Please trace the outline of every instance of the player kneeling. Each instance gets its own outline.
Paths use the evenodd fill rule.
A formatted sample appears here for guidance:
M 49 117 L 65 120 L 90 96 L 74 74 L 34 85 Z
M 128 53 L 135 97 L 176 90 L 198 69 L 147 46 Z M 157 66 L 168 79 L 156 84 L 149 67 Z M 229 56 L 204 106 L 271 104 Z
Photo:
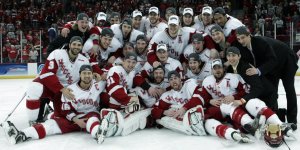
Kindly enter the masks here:
M 182 106 L 192 99 L 196 99 L 200 102 L 202 101 L 200 95 L 197 93 L 199 92 L 196 80 L 192 79 L 187 80 L 183 85 L 179 73 L 175 71 L 171 71 L 168 75 L 169 82 L 172 89 L 166 92 L 161 96 L 157 106 L 153 108 L 152 113 L 153 118 L 158 120 L 155 121 L 161 125 L 172 130 L 181 132 L 190 135 L 206 135 L 206 133 L 203 125 L 204 115 L 202 106 L 200 104 L 196 107 L 192 108 L 187 111 L 178 111 Z
M 86 130 L 93 138 L 97 138 L 97 133 L 101 129 L 98 110 L 99 108 L 100 94 L 105 87 L 105 81 L 95 82 L 93 79 L 92 67 L 89 65 L 82 65 L 79 72 L 80 74 L 80 80 L 76 83 L 71 84 L 68 88 L 73 91 L 75 99 L 68 99 L 63 96 L 59 99 L 62 103 L 62 114 L 54 114 L 50 119 L 45 122 L 40 124 L 36 124 L 21 131 L 16 128 L 12 122 L 8 121 L 3 123 L 3 127 L 6 135 L 12 144 L 15 144 L 26 141 L 30 139 L 41 139 L 48 135 L 59 134 L 63 134 L 71 132 Z

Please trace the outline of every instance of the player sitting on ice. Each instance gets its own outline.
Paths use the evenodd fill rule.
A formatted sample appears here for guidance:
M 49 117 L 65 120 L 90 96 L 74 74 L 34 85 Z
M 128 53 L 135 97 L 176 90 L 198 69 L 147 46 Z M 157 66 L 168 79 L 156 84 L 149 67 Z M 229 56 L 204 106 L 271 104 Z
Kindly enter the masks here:
M 147 119 L 151 112 L 151 109 L 140 109 L 139 99 L 136 94 L 130 93 L 133 88 L 133 79 L 136 75 L 134 68 L 137 62 L 137 56 L 135 53 L 129 52 L 124 58 L 122 65 L 113 67 L 108 71 L 107 78 L 107 84 L 106 88 L 109 98 L 109 109 L 102 109 L 100 113 L 101 121 L 101 129 L 98 136 L 98 143 L 102 143 L 106 137 L 117 136 L 124 136 L 129 134 L 139 129 L 143 129 L 146 127 Z
M 212 71 L 213 75 L 208 76 L 203 80 L 202 87 L 200 94 L 202 98 L 199 100 L 191 100 L 178 110 L 176 114 L 180 114 L 178 115 L 181 116 L 188 110 L 198 105 L 205 105 L 207 109 L 205 111 L 205 128 L 207 132 L 211 135 L 218 136 L 227 139 L 235 141 L 239 141 L 245 143 L 252 142 L 249 138 L 235 129 L 227 125 L 220 123 L 226 121 L 227 121 L 226 116 L 229 116 L 235 128 L 243 127 L 242 129 L 252 133 L 256 132 L 253 126 L 254 120 L 245 112 L 243 108 L 238 106 L 244 101 L 240 101 L 241 97 L 245 95 L 246 91 L 244 87 L 245 82 L 243 80 L 240 76 L 235 74 L 225 73 L 222 63 L 220 59 L 215 59 L 212 63 Z
M 206 135 L 206 133 L 203 125 L 204 115 L 202 106 L 200 105 L 190 109 L 182 116 L 176 115 L 176 110 L 180 108 L 190 100 L 195 99 L 201 101 L 199 93 L 199 88 L 195 79 L 190 79 L 182 83 L 181 78 L 179 73 L 175 71 L 171 71 L 168 75 L 169 83 L 172 89 L 166 92 L 161 96 L 157 106 L 154 107 L 152 111 L 152 117 L 157 120 L 155 121 L 159 124 L 163 126 L 172 130 L 181 132 L 190 135 Z
M 65 117 L 52 116 L 51 118 L 45 122 L 40 124 L 36 124 L 21 131 L 16 128 L 12 122 L 8 121 L 3 123 L 3 127 L 6 135 L 12 144 L 20 143 L 26 141 L 30 139 L 41 139 L 48 135 L 61 134 L 78 131 L 82 131 L 84 129 L 91 134 L 93 138 L 97 138 L 98 131 L 100 126 L 99 113 L 98 111 L 100 98 L 99 95 L 105 88 L 105 81 L 95 82 L 93 79 L 92 67 L 89 65 L 82 65 L 79 72 L 80 76 L 80 80 L 67 87 L 74 92 L 74 99 L 69 99 L 64 96 L 61 97 L 62 105 L 62 112 L 64 113 Z
M 57 49 L 52 52 L 48 57 L 42 70 L 38 77 L 31 82 L 26 92 L 26 105 L 28 116 L 29 123 L 32 124 L 39 122 L 38 117 L 39 112 L 41 103 L 41 98 L 49 98 L 53 101 L 54 111 L 55 113 L 59 114 L 61 109 L 61 101 L 53 98 L 57 95 L 63 94 L 63 96 L 73 100 L 74 94 L 67 86 L 77 82 L 80 78 L 78 73 L 81 66 L 83 65 L 90 64 L 88 59 L 81 54 L 80 53 L 82 49 L 83 43 L 82 37 L 76 36 L 71 38 L 69 45 L 69 49 L 65 50 L 66 49 Z

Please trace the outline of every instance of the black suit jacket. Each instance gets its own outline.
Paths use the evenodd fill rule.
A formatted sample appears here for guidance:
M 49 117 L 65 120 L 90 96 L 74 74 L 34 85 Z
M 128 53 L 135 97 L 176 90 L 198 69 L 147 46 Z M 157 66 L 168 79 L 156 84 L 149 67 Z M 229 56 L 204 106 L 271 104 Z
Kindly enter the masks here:
M 277 76 L 282 73 L 285 66 L 285 62 L 289 59 L 295 59 L 296 57 L 295 53 L 284 43 L 280 41 L 271 38 L 259 36 L 252 36 L 251 38 L 252 54 L 251 52 L 247 47 L 243 47 L 241 44 L 236 41 L 233 45 L 239 48 L 241 53 L 241 59 L 246 62 L 248 62 L 259 69 L 260 70 L 262 75 L 266 75 Z M 296 64 L 297 63 L 295 60 L 295 66 L 287 66 L 290 67 L 297 67 Z

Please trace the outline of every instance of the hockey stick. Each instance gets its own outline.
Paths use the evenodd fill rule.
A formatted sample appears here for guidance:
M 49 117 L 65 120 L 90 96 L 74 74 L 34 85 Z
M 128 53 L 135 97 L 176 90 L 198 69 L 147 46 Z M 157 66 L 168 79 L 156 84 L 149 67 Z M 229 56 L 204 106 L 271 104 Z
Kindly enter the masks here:
M 23 100 L 25 98 L 26 94 L 26 92 L 25 92 L 22 97 L 19 101 L 18 103 L 14 108 L 7 116 L 5 120 L 0 124 L 0 127 L 2 127 L 2 123 L 7 121 L 12 114 Z

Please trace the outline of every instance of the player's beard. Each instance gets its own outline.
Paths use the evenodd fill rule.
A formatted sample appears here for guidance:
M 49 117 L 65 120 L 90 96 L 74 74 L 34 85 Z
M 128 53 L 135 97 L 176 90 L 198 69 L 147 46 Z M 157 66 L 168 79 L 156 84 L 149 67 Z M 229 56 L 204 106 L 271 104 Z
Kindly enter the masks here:
M 164 77 L 158 76 L 154 78 L 155 82 L 155 83 L 159 84 L 160 83 L 164 80 Z
M 224 75 L 224 71 L 223 73 L 220 71 L 218 71 L 218 72 L 214 74 L 214 78 L 215 77 L 217 81 L 221 81 L 219 80 L 223 79 Z
M 72 55 L 77 56 L 79 54 L 80 50 L 75 48 L 71 48 L 70 50 L 72 54 Z
M 85 84 L 91 84 L 92 80 L 93 79 L 89 77 L 85 77 L 84 80 L 81 81 Z

